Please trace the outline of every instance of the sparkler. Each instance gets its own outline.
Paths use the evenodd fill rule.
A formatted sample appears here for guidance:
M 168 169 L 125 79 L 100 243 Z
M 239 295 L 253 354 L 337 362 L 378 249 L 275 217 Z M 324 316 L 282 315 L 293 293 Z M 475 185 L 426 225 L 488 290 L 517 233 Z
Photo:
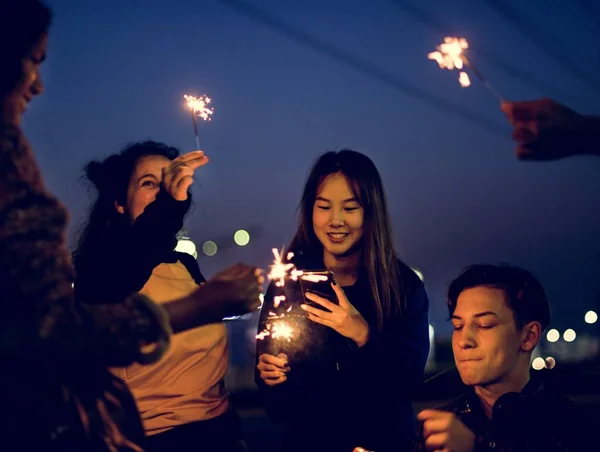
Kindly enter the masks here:
M 269 280 L 274 280 L 277 287 L 284 287 L 286 278 L 289 278 L 297 282 L 298 277 L 302 275 L 302 271 L 296 269 L 295 265 L 291 263 L 283 263 L 283 251 L 279 251 L 275 247 L 272 251 L 274 256 L 274 262 L 270 267 L 271 271 L 268 275 Z M 286 259 L 289 261 L 294 255 L 292 252 L 288 252 Z
M 205 95 L 198 97 L 185 94 L 184 96 L 187 106 L 191 111 L 192 115 L 193 125 L 196 142 L 196 149 L 200 149 L 199 137 L 197 123 L 197 118 L 199 117 L 205 121 L 211 121 L 215 109 L 208 107 L 212 100 Z
M 443 43 L 436 47 L 437 50 L 428 54 L 428 58 L 437 62 L 440 68 L 445 69 L 452 70 L 456 69 L 460 70 L 464 67 L 468 68 L 486 87 L 490 92 L 503 103 L 503 99 L 496 90 L 476 67 L 472 63 L 466 56 L 465 52 L 468 48 L 468 42 L 465 38 L 445 37 Z M 468 87 L 471 83 L 469 76 L 466 72 L 462 71 L 459 74 L 459 82 L 462 87 Z
M 274 282 L 276 287 L 283 288 L 287 280 L 297 281 L 303 272 L 296 269 L 295 265 L 288 261 L 295 255 L 289 251 L 286 256 L 287 263 L 283 261 L 283 252 L 275 248 L 271 250 L 274 256 L 273 264 L 270 267 L 268 278 Z M 268 320 L 263 330 L 257 334 L 256 339 L 261 340 L 268 336 L 274 339 L 282 340 L 290 342 L 294 336 L 294 328 L 286 321 L 282 319 L 288 316 L 292 310 L 292 306 L 289 306 L 284 313 L 278 315 L 271 310 L 268 314 Z M 280 307 L 282 302 L 286 301 L 285 295 L 276 295 L 273 300 L 273 304 L 276 309 Z

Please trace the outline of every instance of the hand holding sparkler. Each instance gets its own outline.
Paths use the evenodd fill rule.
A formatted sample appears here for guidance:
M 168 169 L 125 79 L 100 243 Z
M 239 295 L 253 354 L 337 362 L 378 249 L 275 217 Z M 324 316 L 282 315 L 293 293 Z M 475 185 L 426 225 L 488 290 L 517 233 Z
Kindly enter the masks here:
M 176 333 L 200 326 L 222 321 L 223 318 L 245 314 L 256 310 L 260 304 L 260 294 L 262 293 L 264 280 L 261 270 L 244 264 L 237 264 L 218 273 L 189 295 L 181 299 L 170 302 L 165 305 L 173 331 Z
M 337 296 L 339 304 L 335 304 L 311 292 L 306 292 L 306 297 L 328 310 L 326 311 L 304 304 L 300 307 L 308 313 L 308 318 L 312 321 L 329 327 L 333 329 L 343 336 L 353 340 L 360 348 L 368 341 L 369 335 L 369 326 L 364 318 L 348 300 L 342 288 L 336 282 L 332 286 Z
M 263 292 L 264 278 L 262 270 L 242 263 L 239 263 L 219 272 L 207 281 L 207 283 L 198 290 L 212 290 L 216 295 L 220 304 L 220 312 L 218 318 L 219 321 L 224 318 L 248 313 L 256 310 L 260 305 L 260 296 Z
M 266 385 L 273 386 L 283 383 L 287 380 L 287 374 L 290 370 L 288 363 L 288 356 L 282 353 L 277 356 L 266 354 L 260 354 L 259 361 L 257 367 L 260 373 L 260 376 Z
M 516 151 L 517 158 L 521 160 L 552 161 L 576 155 L 600 155 L 600 118 L 582 115 L 567 107 L 551 99 L 545 98 L 538 100 L 519 102 L 503 102 L 501 108 L 514 128 L 513 138 L 518 144 Z
M 180 156 L 171 161 L 169 165 L 163 170 L 162 184 L 167 192 L 176 200 L 181 201 L 187 200 L 188 196 L 188 190 L 193 182 L 193 177 L 195 170 L 207 164 L 209 160 L 202 151 L 195 151 Z

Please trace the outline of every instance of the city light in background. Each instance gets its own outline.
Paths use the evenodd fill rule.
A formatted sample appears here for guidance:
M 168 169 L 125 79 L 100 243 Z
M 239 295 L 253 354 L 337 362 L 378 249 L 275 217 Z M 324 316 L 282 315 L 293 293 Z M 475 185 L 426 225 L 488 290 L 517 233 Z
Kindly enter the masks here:
M 595 324 L 598 320 L 598 315 L 595 311 L 591 310 L 585 314 L 585 322 L 589 324 Z
M 218 249 L 217 244 L 213 241 L 209 240 L 203 243 L 202 249 L 203 253 L 207 256 L 213 256 L 217 253 Z
M 553 343 L 558 341 L 560 338 L 560 333 L 559 331 L 555 329 L 550 329 L 552 330 L 549 330 L 546 337 L 548 341 Z
M 567 342 L 573 342 L 576 338 L 576 332 L 572 329 L 567 329 L 563 334 L 563 339 Z
M 532 368 L 536 370 L 542 370 L 545 366 L 545 360 L 539 356 L 532 361 Z
M 533 360 L 531 364 L 533 369 L 536 370 L 549 369 L 549 370 L 553 369 L 556 365 L 556 360 L 552 356 L 546 357 L 548 358 L 537 357 Z
M 249 244 L 250 240 L 250 235 L 246 230 L 242 229 L 239 230 L 234 233 L 234 242 L 239 246 L 245 246 Z

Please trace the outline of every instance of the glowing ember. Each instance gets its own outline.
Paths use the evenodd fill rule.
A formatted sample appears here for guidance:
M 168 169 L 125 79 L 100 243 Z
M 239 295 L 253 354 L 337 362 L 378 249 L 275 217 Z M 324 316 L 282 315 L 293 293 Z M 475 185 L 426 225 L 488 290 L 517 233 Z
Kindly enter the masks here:
M 188 108 L 193 111 L 196 115 L 205 121 L 211 121 L 211 117 L 214 113 L 214 109 L 207 106 L 211 103 L 211 99 L 204 95 L 199 97 L 192 96 L 188 95 L 184 95 L 184 98 L 187 104 Z
M 256 335 L 256 340 L 264 340 L 265 337 L 270 336 L 274 339 L 279 340 L 284 340 L 290 343 L 294 336 L 294 329 L 284 320 L 282 320 L 286 314 L 278 315 L 271 311 L 268 313 L 270 322 L 266 325 L 265 329 L 260 332 Z M 290 306 L 287 311 L 288 312 L 292 311 Z
M 271 271 L 268 275 L 269 280 L 274 280 L 277 287 L 283 287 L 285 284 L 285 279 L 288 277 L 295 281 L 302 275 L 302 271 L 297 270 L 293 263 L 282 263 L 283 258 L 282 254 L 276 248 L 272 249 L 274 257 L 274 262 L 270 267 Z M 286 257 L 288 261 L 293 257 L 293 253 L 290 252 Z
M 464 62 L 463 51 L 468 48 L 468 42 L 463 38 L 457 38 L 445 37 L 444 42 L 437 47 L 437 51 L 432 52 L 428 54 L 428 58 L 434 60 L 438 63 L 439 67 L 451 70 L 455 69 L 462 69 Z
M 471 85 L 471 82 L 469 77 L 467 73 L 465 72 L 460 72 L 459 77 L 459 82 L 462 87 L 467 87 Z
M 273 323 L 271 336 L 275 339 L 282 339 L 286 340 L 290 342 L 293 336 L 293 328 L 284 321 L 278 321 Z

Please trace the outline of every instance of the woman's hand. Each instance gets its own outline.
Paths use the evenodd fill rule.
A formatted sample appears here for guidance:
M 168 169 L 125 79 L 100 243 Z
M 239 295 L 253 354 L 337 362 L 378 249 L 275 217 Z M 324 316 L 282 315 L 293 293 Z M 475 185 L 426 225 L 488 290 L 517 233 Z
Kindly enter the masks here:
M 360 348 L 368 341 L 369 333 L 369 328 L 368 324 L 364 318 L 348 300 L 344 292 L 340 286 L 336 284 L 331 284 L 337 296 L 339 305 L 337 305 L 325 299 L 310 292 L 306 292 L 306 297 L 329 311 L 325 311 L 305 304 L 301 304 L 301 308 L 308 313 L 308 318 L 312 321 L 329 327 L 333 329 L 343 336 L 353 340 Z
M 166 191 L 177 201 L 183 201 L 187 200 L 189 187 L 192 185 L 195 170 L 207 164 L 209 161 L 208 157 L 204 155 L 204 152 L 199 150 L 184 154 L 172 160 L 168 166 L 163 171 L 163 176 L 162 183 Z
M 260 296 L 263 291 L 264 279 L 262 269 L 239 263 L 216 274 L 196 290 L 184 298 L 163 304 L 169 315 L 172 328 L 175 333 L 200 326 L 221 321 L 227 317 L 241 315 L 258 310 L 260 303 Z
M 287 380 L 286 374 L 291 369 L 288 365 L 288 357 L 284 354 L 279 354 L 277 357 L 269 354 L 262 354 L 259 358 L 257 368 L 260 372 L 261 379 L 269 386 L 274 386 L 282 383 Z

